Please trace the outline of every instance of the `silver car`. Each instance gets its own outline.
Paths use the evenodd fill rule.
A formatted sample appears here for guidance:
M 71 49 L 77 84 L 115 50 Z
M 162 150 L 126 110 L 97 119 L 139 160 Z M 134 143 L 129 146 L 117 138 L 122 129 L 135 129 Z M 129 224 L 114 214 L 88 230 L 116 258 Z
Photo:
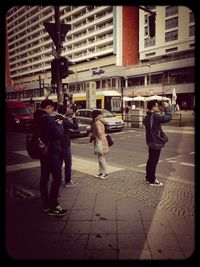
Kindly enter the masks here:
M 125 124 L 123 120 L 119 118 L 117 118 L 114 114 L 107 110 L 103 109 L 80 109 L 76 111 L 76 115 L 79 121 L 85 124 L 91 124 L 92 122 L 92 114 L 93 110 L 100 110 L 105 120 L 105 125 L 106 131 L 110 132 L 113 131 L 120 131 L 124 128 Z

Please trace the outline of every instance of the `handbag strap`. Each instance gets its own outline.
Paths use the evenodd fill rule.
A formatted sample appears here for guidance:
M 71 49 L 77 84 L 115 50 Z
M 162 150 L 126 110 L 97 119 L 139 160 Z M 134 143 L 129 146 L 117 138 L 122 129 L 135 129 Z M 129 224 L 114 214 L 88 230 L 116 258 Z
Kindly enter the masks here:
M 153 114 L 151 114 L 150 121 L 150 130 L 152 133 L 153 123 Z
M 152 134 L 153 125 L 153 123 L 154 117 L 153 119 L 154 115 L 152 114 L 150 118 L 150 130 Z M 163 128 L 159 128 L 158 133 L 159 138 L 160 137 L 162 129 Z

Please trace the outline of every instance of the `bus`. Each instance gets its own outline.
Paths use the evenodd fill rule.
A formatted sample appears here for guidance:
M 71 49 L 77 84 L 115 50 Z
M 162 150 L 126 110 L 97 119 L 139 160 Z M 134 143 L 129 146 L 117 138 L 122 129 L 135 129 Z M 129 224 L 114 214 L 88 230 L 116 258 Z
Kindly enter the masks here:
M 110 111 L 114 113 L 121 113 L 121 95 L 118 91 L 112 90 L 96 90 L 96 108 L 105 109 Z M 78 108 L 86 108 L 86 92 L 79 92 L 81 93 L 77 93 L 71 94 L 71 102 L 76 104 Z M 34 111 L 46 97 L 44 96 L 40 96 L 42 97 L 35 97 L 23 99 L 23 100 L 27 105 L 30 108 Z M 51 100 L 56 103 L 57 101 L 57 95 L 55 94 L 50 94 L 47 99 L 51 99 Z
M 97 90 L 96 93 L 96 108 L 109 110 L 110 111 L 114 113 L 120 113 L 121 111 L 121 95 L 118 91 L 110 90 L 104 90 L 106 91 Z M 76 104 L 78 108 L 86 108 L 86 92 L 81 92 L 83 93 L 74 93 L 72 97 L 72 102 Z

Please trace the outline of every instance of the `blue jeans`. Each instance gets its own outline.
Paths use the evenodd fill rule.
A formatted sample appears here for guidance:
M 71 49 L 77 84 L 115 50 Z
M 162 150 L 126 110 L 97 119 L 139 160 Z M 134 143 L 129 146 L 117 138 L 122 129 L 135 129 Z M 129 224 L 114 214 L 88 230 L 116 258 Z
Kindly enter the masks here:
M 72 163 L 72 159 L 71 146 L 67 146 L 64 152 L 63 158 L 65 165 L 64 173 L 65 177 L 64 176 L 65 183 L 69 183 L 71 180 L 71 173 Z

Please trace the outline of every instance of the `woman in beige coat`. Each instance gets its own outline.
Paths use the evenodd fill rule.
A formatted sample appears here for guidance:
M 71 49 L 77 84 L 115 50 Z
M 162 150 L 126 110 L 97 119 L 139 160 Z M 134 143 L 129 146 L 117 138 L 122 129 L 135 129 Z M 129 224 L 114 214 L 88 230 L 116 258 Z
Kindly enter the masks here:
M 92 128 L 94 140 L 94 146 L 95 154 L 97 154 L 99 165 L 99 174 L 94 177 L 105 179 L 108 177 L 106 160 L 105 159 L 105 153 L 106 155 L 109 151 L 109 148 L 107 140 L 105 133 L 104 119 L 102 114 L 100 110 L 94 110 L 92 116 L 93 114 L 93 123 Z M 98 146 L 98 150 L 97 152 L 97 147 L 95 146 Z M 96 143 L 100 142 L 99 143 L 99 144 Z

